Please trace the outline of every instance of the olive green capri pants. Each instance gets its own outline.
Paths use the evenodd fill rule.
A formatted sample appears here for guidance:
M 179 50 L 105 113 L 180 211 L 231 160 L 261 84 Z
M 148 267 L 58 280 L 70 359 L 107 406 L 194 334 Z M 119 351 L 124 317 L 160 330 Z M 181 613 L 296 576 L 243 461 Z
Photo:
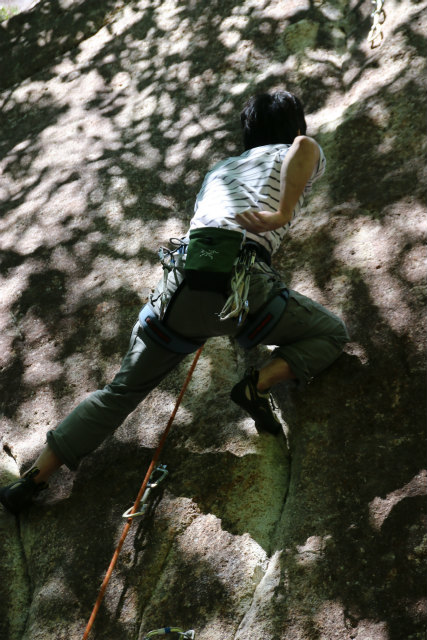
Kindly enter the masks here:
M 152 340 L 137 321 L 131 336 L 129 349 L 124 358 L 120 369 L 110 384 L 88 396 L 53 430 L 47 433 L 48 445 L 70 469 L 75 469 L 83 457 L 95 450 L 108 436 L 112 434 L 147 395 L 187 355 L 172 352 Z M 277 345 L 272 357 L 280 357 L 287 361 L 299 382 L 304 384 L 331 364 L 341 353 L 344 345 L 349 339 L 344 323 L 336 316 L 319 304 L 291 289 L 286 308 L 277 324 L 261 344 Z M 185 338 L 202 343 L 212 336 L 235 336 L 241 330 L 235 319 L 221 321 L 218 315 L 224 304 L 226 297 L 219 293 L 190 290 L 181 274 L 170 273 L 165 289 L 173 296 L 166 313 L 165 323 L 174 331 Z M 250 312 L 254 313 L 277 292 L 284 288 L 279 274 L 262 262 L 257 262 L 251 277 L 249 296 Z M 152 299 L 156 306 L 164 285 L 160 282 Z

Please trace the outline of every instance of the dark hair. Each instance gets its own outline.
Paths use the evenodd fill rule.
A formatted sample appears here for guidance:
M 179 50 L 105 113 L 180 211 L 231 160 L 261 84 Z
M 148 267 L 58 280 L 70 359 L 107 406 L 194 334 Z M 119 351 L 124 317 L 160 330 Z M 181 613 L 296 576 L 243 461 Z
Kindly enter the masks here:
M 306 125 L 303 107 L 299 99 L 288 91 L 278 91 L 272 94 L 266 93 L 259 94 L 250 98 L 241 113 L 241 123 L 243 130 L 243 138 L 245 150 L 260 146 L 271 144 L 291 144 L 297 135 L 299 129 L 301 136 L 306 134 Z

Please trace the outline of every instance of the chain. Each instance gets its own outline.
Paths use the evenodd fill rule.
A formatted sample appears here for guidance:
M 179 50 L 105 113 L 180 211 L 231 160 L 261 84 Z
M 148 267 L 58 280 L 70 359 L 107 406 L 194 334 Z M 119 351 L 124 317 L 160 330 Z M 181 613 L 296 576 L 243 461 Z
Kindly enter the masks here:
M 371 15 L 373 19 L 372 25 L 369 33 L 367 39 L 371 44 L 372 49 L 380 46 L 384 36 L 383 35 L 382 26 L 385 22 L 386 16 L 385 12 L 383 8 L 384 4 L 384 0 L 371 0 L 372 4 L 375 5 L 375 9 Z

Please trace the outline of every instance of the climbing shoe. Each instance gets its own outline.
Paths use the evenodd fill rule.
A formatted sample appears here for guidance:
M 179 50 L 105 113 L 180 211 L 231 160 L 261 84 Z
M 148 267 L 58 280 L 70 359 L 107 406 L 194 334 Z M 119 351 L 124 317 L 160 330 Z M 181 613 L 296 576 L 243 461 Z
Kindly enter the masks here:
M 0 489 L 0 501 L 9 512 L 16 514 L 31 505 L 32 499 L 48 486 L 45 482 L 36 484 L 34 477 L 38 475 L 40 469 L 33 468 L 22 477 L 13 483 Z
M 232 388 L 230 395 L 231 399 L 242 408 L 249 413 L 255 422 L 256 428 L 260 431 L 266 431 L 276 436 L 282 430 L 282 426 L 274 411 L 274 405 L 271 395 L 268 390 L 262 392 L 257 390 L 257 385 L 259 372 L 252 368 L 244 378 Z

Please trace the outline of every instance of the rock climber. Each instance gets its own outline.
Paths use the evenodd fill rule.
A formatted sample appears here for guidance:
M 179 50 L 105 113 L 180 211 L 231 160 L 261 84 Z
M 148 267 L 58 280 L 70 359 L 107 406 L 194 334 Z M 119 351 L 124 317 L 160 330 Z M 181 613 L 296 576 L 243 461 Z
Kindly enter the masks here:
M 281 431 L 281 423 L 274 410 L 270 390 L 273 385 L 290 380 L 302 386 L 336 360 L 349 338 L 343 321 L 316 302 L 287 287 L 271 264 L 271 257 L 278 249 L 292 222 L 300 213 L 314 181 L 323 175 L 326 163 L 323 151 L 317 142 L 306 134 L 306 123 L 302 104 L 295 95 L 283 90 L 251 96 L 241 113 L 244 148 L 243 154 L 220 161 L 208 172 L 197 196 L 189 233 L 181 241 L 174 268 L 169 267 L 133 329 L 128 350 L 114 379 L 101 390 L 96 391 L 83 400 L 55 429 L 48 432 L 46 445 L 30 469 L 19 479 L 0 490 L 0 500 L 6 509 L 16 514 L 31 504 L 33 498 L 46 487 L 48 478 L 64 464 L 74 471 L 83 458 L 95 450 L 182 359 L 212 336 L 241 337 L 243 346 L 251 346 L 248 329 L 259 338 L 252 342 L 276 346 L 271 359 L 258 370 L 251 368 L 231 391 L 231 399 L 252 417 L 258 430 L 275 435 Z M 227 300 L 234 295 L 229 282 L 224 290 L 202 284 L 191 288 L 185 270 L 185 259 L 190 260 L 191 233 L 202 230 L 208 234 L 218 229 L 239 232 L 243 238 L 241 247 L 250 246 L 253 258 L 249 268 L 245 267 L 248 285 L 237 314 L 224 313 Z M 215 264 L 216 248 L 208 248 L 203 254 Z

